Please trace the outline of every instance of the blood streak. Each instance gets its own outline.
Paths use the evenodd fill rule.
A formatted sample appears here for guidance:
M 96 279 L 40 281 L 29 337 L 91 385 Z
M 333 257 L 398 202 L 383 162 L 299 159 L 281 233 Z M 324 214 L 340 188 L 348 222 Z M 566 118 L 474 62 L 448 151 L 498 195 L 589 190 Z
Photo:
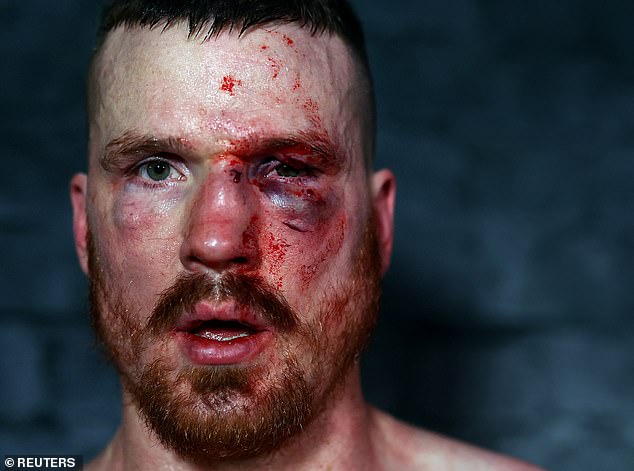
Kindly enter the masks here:
M 241 86 L 242 85 L 242 81 L 241 80 L 237 80 L 231 76 L 224 76 L 222 80 L 221 86 L 221 90 L 228 92 L 230 95 L 234 96 L 234 88 L 237 84 L 237 86 Z
M 267 60 L 271 67 L 273 71 L 273 75 L 272 78 L 275 79 L 277 78 L 279 74 L 281 69 L 281 65 L 279 61 L 272 57 L 267 57 Z
M 298 74 L 295 78 L 295 80 L 292 89 L 293 92 L 297 91 L 300 87 L 301 89 L 301 83 L 299 75 Z
M 284 260 L 286 256 L 288 247 L 290 246 L 284 239 L 276 237 L 273 232 L 269 232 L 266 242 L 269 267 L 269 273 L 274 280 L 277 287 L 282 289 L 283 283 L 282 284 L 283 276 L 280 272 L 280 269 L 284 263 Z
M 242 172 L 242 165 L 241 161 L 230 154 L 223 153 L 217 156 L 217 160 L 223 163 L 224 172 L 230 175 L 233 182 L 238 184 L 241 180 Z
M 284 33 L 283 38 L 286 42 L 288 46 L 293 46 L 294 42 L 292 39 L 285 34 Z
M 319 105 L 315 101 L 310 98 L 307 98 L 304 103 L 303 107 L 307 112 L 309 116 L 308 117 L 313 124 L 319 129 L 323 129 L 322 122 L 319 113 Z M 327 131 L 324 130 L 324 133 L 327 134 Z
M 243 156 L 249 154 L 249 144 L 247 140 L 238 140 L 240 141 L 230 140 L 229 143 L 229 152 L 234 155 Z
M 309 264 L 305 264 L 300 267 L 299 273 L 303 289 L 307 289 L 312 280 L 319 271 L 324 262 L 332 257 L 339 252 L 343 244 L 345 237 L 346 221 L 344 215 L 337 220 L 337 225 L 331 236 L 326 240 L 324 249 L 319 252 L 313 262 Z
M 310 98 L 309 98 L 305 100 L 304 105 L 304 109 L 314 114 L 318 113 L 319 111 L 319 106 L 315 101 Z

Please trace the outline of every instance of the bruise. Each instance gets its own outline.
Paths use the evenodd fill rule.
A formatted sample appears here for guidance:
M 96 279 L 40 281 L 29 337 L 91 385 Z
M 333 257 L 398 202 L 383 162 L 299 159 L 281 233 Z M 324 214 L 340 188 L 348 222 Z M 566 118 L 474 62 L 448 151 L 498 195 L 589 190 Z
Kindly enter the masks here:
M 317 188 L 294 186 L 288 186 L 278 182 L 270 182 L 258 185 L 260 190 L 272 204 L 278 212 L 282 222 L 288 227 L 299 232 L 317 232 L 327 221 L 336 210 L 338 198 L 331 194 L 325 197 Z

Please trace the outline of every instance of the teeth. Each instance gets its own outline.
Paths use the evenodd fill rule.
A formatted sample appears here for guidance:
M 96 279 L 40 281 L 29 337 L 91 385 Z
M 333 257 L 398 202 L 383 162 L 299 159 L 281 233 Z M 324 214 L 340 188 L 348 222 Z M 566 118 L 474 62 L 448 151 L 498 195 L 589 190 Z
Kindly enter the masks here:
M 225 335 L 214 332 L 209 331 L 205 331 L 201 333 L 195 335 L 208 339 L 218 341 L 228 342 L 236 339 L 245 337 L 250 334 L 246 332 L 238 333 L 231 335 Z

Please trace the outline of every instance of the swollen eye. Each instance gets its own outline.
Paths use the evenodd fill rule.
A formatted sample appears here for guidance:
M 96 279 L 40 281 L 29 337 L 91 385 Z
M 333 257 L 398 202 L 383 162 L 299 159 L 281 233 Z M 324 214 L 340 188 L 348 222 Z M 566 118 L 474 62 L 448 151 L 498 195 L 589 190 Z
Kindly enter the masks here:
M 149 178 L 155 181 L 162 181 L 167 179 L 170 175 L 171 171 L 171 167 L 168 163 L 161 161 L 148 162 L 145 166 L 145 172 Z
M 282 177 L 296 177 L 300 175 L 301 171 L 289 165 L 285 164 L 279 164 L 275 169 L 277 174 Z

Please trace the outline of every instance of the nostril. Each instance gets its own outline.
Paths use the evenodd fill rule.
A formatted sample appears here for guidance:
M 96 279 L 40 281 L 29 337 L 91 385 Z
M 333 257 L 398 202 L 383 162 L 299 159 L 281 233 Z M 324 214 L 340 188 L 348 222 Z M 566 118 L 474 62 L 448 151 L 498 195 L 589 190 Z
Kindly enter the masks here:
M 248 263 L 248 261 L 246 257 L 236 257 L 235 259 L 234 257 L 234 263 L 242 265 Z

